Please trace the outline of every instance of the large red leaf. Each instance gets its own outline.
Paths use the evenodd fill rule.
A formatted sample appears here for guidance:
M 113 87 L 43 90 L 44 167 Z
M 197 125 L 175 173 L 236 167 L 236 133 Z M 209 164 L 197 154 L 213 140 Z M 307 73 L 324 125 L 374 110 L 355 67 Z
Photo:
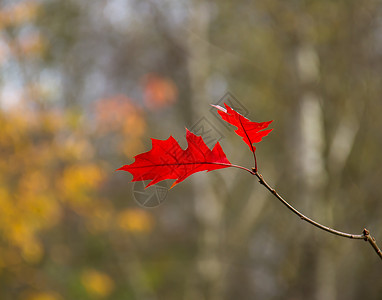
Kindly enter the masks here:
M 258 122 L 253 122 L 243 116 L 224 103 L 226 109 L 218 105 L 211 105 L 218 109 L 218 112 L 222 119 L 238 128 L 234 131 L 240 136 L 241 136 L 245 143 L 249 146 L 250 150 L 254 153 L 256 148 L 253 144 L 261 141 L 263 137 L 267 136 L 273 129 L 266 129 L 273 120 L 270 121 L 257 123 Z
M 166 140 L 162 140 L 152 139 L 152 150 L 135 156 L 135 162 L 129 165 L 125 165 L 117 170 L 121 170 L 129 172 L 133 175 L 133 181 L 151 180 L 147 187 L 166 179 L 176 179 L 172 187 L 185 179 L 194 173 L 201 171 L 210 171 L 229 167 L 233 166 L 228 160 L 219 143 L 217 142 L 212 150 L 209 149 L 201 137 L 194 134 L 186 129 L 187 132 L 186 137 L 188 144 L 187 149 L 183 150 L 174 138 L 171 136 Z

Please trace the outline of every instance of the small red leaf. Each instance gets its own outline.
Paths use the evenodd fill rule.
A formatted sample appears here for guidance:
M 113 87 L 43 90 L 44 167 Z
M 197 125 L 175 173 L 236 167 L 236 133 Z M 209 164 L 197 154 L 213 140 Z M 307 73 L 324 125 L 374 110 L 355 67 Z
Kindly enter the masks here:
M 254 153 L 256 148 L 253 144 L 261 141 L 263 137 L 267 136 L 273 129 L 266 129 L 273 120 L 271 121 L 256 123 L 258 122 L 253 122 L 243 116 L 224 103 L 226 109 L 218 105 L 211 105 L 219 110 L 218 112 L 222 119 L 231 124 L 237 127 L 235 133 L 242 137 L 243 141 L 249 146 L 250 150 Z
M 133 181 L 151 180 L 147 187 L 166 179 L 176 179 L 172 187 L 185 179 L 189 176 L 197 172 L 204 171 L 210 171 L 229 167 L 233 166 L 228 160 L 219 143 L 217 142 L 212 150 L 209 149 L 201 137 L 194 134 L 186 129 L 187 133 L 186 138 L 188 145 L 187 149 L 183 150 L 172 136 L 165 140 L 152 139 L 152 150 L 135 156 L 135 162 L 129 165 L 125 165 L 117 170 L 121 170 L 129 172 L 133 175 Z

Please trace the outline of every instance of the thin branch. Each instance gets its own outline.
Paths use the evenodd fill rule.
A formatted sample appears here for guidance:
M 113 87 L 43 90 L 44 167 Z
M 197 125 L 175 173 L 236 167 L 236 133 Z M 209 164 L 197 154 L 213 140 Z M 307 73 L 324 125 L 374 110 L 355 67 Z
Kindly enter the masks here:
M 363 232 L 364 238 L 364 240 L 369 242 L 380 258 L 382 259 L 382 252 L 380 248 L 378 246 L 374 237 L 371 236 L 369 230 L 368 231 L 365 227 Z
M 318 228 L 328 232 L 332 234 L 347 238 L 354 239 L 358 239 L 368 241 L 381 259 L 382 259 L 382 251 L 378 246 L 374 238 L 370 234 L 369 230 L 365 228 L 362 234 L 352 234 L 336 230 L 321 224 L 313 220 L 306 216 L 296 209 L 291 205 L 281 196 L 266 182 L 261 174 L 259 174 L 253 167 L 252 172 L 253 176 L 254 175 L 259 179 L 259 183 L 263 185 L 269 191 L 281 202 L 290 210 L 297 215 L 303 220 L 309 223 Z

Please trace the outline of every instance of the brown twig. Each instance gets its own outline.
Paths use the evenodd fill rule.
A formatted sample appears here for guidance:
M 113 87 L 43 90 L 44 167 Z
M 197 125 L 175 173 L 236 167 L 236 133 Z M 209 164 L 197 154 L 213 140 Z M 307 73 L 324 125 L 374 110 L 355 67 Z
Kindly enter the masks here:
M 363 231 L 364 239 L 364 240 L 369 242 L 380 258 L 382 259 L 382 252 L 380 248 L 378 246 L 374 237 L 371 236 L 369 230 L 368 231 L 365 227 Z
M 362 234 L 352 234 L 336 230 L 321 224 L 313 220 L 306 216 L 296 209 L 291 205 L 281 196 L 266 182 L 261 174 L 260 175 L 254 167 L 251 173 L 256 176 L 259 180 L 259 182 L 290 210 L 297 215 L 303 220 L 309 223 L 318 228 L 328 232 L 335 235 L 341 236 L 346 238 L 363 240 L 368 241 L 381 259 L 382 259 L 382 251 L 378 246 L 375 239 L 371 236 L 369 231 L 365 228 Z

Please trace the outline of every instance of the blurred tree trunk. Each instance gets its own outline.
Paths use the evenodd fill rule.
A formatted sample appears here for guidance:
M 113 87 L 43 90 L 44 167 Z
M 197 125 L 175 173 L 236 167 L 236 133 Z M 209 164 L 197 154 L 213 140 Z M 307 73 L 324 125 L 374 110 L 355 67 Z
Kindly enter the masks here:
M 326 143 L 322 105 L 320 97 L 314 90 L 314 85 L 319 79 L 319 60 L 317 52 L 312 44 L 308 42 L 303 42 L 297 49 L 296 53 L 297 71 L 302 88 L 301 89 L 300 108 L 299 115 L 300 141 L 295 145 L 299 145 L 299 151 L 296 152 L 300 171 L 302 191 L 301 196 L 301 202 L 304 202 L 303 210 L 314 219 L 318 220 L 330 226 L 333 222 L 325 216 L 331 215 L 331 204 L 325 198 L 328 174 L 325 169 L 326 164 L 324 154 Z M 305 233 L 307 235 L 313 235 L 313 238 L 307 238 L 306 246 L 313 257 L 307 260 L 312 260 L 315 270 L 316 277 L 312 292 L 317 300 L 332 300 L 336 299 L 336 280 L 334 264 L 334 257 L 329 247 L 326 247 L 315 241 L 315 237 L 320 240 L 323 236 L 313 228 L 309 228 Z
M 186 299 L 222 299 L 222 267 L 218 253 L 220 248 L 221 228 L 223 209 L 222 201 L 218 199 L 217 194 L 214 190 L 209 178 L 199 176 L 194 178 L 195 208 L 195 214 L 200 226 L 200 238 L 198 248 L 198 253 L 195 266 L 196 268 L 194 276 L 187 292 Z M 192 2 L 189 18 L 187 46 L 189 57 L 188 65 L 191 88 L 191 99 L 193 111 L 193 116 L 192 121 L 195 123 L 205 113 L 207 104 L 211 102 L 207 95 L 206 86 L 210 70 L 210 66 L 209 47 L 208 42 L 209 38 L 210 8 L 208 2 L 196 0 Z

